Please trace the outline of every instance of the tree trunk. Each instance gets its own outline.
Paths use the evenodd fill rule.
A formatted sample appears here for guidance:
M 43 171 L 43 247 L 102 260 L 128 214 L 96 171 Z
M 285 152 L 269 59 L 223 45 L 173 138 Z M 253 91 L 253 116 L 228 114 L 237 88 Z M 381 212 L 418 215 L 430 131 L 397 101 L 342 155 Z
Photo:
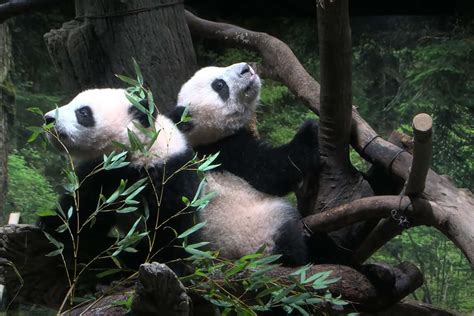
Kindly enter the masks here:
M 0 222 L 5 222 L 5 216 L 3 212 L 3 208 L 5 201 L 7 190 L 7 163 L 9 142 L 8 131 L 12 121 L 13 113 L 14 93 L 9 80 L 9 73 L 11 65 L 11 37 L 7 24 L 5 23 L 0 24 Z
M 318 188 L 318 195 L 314 194 L 315 204 L 312 213 L 318 213 L 342 204 L 373 194 L 369 186 L 352 166 L 349 159 L 349 150 L 352 116 L 352 92 L 351 33 L 349 21 L 348 0 L 340 0 L 338 1 L 321 1 L 318 7 L 318 35 L 321 65 L 320 70 L 321 83 L 320 98 L 320 150 L 322 165 Z M 362 236 L 367 235 L 373 225 L 362 223 L 341 229 L 330 234 L 343 248 L 354 249 L 362 240 Z
M 113 75 L 118 74 L 134 77 L 132 58 L 136 59 L 141 68 L 145 83 L 151 89 L 160 110 L 166 110 L 173 106 L 180 87 L 194 71 L 196 66 L 195 55 L 188 28 L 185 21 L 183 3 L 175 0 L 162 0 L 158 2 L 151 0 L 123 1 L 95 0 L 76 0 L 76 20 L 64 23 L 61 29 L 51 31 L 45 35 L 46 44 L 53 62 L 60 73 L 62 83 L 68 91 L 73 92 L 96 87 L 122 87 L 126 85 Z

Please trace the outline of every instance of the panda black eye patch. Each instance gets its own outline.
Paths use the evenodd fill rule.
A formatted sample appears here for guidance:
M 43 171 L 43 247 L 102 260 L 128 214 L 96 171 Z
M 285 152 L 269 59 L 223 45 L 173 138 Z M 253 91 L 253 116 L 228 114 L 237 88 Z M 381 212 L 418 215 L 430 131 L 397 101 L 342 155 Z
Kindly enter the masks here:
M 92 127 L 95 125 L 95 121 L 93 116 L 92 111 L 89 106 L 84 106 L 75 110 L 75 112 L 78 123 L 85 127 Z
M 216 79 L 212 82 L 211 86 L 215 92 L 216 91 L 219 95 L 220 97 L 223 101 L 227 101 L 229 97 L 230 93 L 229 92 L 229 88 L 227 84 L 224 80 L 220 79 Z

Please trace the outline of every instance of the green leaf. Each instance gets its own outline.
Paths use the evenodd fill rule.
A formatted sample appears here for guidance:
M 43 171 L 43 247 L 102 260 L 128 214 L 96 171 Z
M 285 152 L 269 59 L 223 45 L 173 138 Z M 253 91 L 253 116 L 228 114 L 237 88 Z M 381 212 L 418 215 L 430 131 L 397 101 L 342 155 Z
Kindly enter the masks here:
M 137 189 L 131 194 L 126 198 L 125 203 L 128 204 L 133 204 L 129 202 L 132 201 L 134 197 L 140 193 L 141 191 L 145 189 L 146 185 L 144 185 L 142 186 Z
M 201 257 L 209 259 L 214 259 L 214 255 L 213 257 L 210 253 L 202 251 L 197 249 L 185 247 L 184 250 L 189 253 L 197 257 Z
M 57 248 L 64 248 L 64 244 L 58 241 L 52 236 L 46 232 L 43 231 L 43 232 L 49 241 Z
M 56 227 L 56 232 L 61 233 L 62 233 L 67 230 L 68 226 L 67 224 L 64 224 L 60 225 L 57 229 Z
M 29 143 L 31 143 L 35 141 L 41 133 L 35 132 L 31 134 L 27 141 Z
M 138 150 L 143 153 L 145 152 L 145 147 L 138 137 L 134 132 L 127 128 L 128 137 L 129 139 L 132 150 L 132 151 L 136 151 Z
M 121 208 L 117 210 L 116 209 L 116 213 L 120 214 L 124 214 L 133 212 L 137 210 L 139 208 L 135 207 L 123 207 L 125 208 Z
M 63 252 L 63 248 L 58 248 L 60 249 L 57 249 L 45 255 L 46 256 L 51 257 L 56 256 L 62 253 Z
M 274 293 L 272 294 L 276 294 L 272 300 L 274 303 L 278 303 L 279 302 L 289 294 L 296 286 L 297 285 L 293 284 L 288 287 L 283 289 L 280 291 Z
M 121 191 L 117 190 L 105 201 L 105 204 L 109 204 L 115 201 L 120 196 L 120 192 Z
M 121 195 L 124 196 L 128 195 L 142 185 L 147 181 L 147 178 L 143 178 L 137 181 L 124 191 Z
M 70 208 L 68 210 L 67 216 L 68 220 L 72 217 L 73 211 L 73 206 L 70 206 Z
M 202 222 L 201 222 L 193 226 L 182 233 L 178 236 L 177 237 L 178 239 L 182 239 L 187 237 L 188 236 L 204 227 L 206 225 L 206 221 Z
M 40 217 L 56 216 L 59 214 L 55 211 L 51 210 L 45 210 L 41 211 L 37 211 L 35 214 Z
M 126 236 L 126 237 L 130 237 L 134 232 L 136 228 L 142 219 L 142 217 L 138 218 L 129 231 Z
M 220 166 L 220 164 L 211 165 L 217 158 L 220 153 L 221 152 L 218 152 L 206 158 L 205 162 L 201 164 L 198 168 L 198 171 L 202 171 L 202 172 L 210 170 L 218 166 Z
M 244 262 L 243 262 L 239 264 L 226 271 L 224 274 L 226 278 L 229 278 L 238 273 L 243 271 L 248 265 L 248 263 Z
M 114 256 L 112 255 L 110 258 L 119 269 L 122 270 L 122 267 L 119 260 Z
M 138 86 L 140 85 L 138 81 L 136 80 L 123 75 L 115 74 L 116 77 L 120 79 L 120 80 L 129 84 L 133 86 Z
M 282 299 L 282 303 L 287 304 L 298 304 L 299 302 L 304 303 L 306 299 L 310 298 L 312 294 L 308 293 L 301 293 L 299 294 L 293 295 Z
M 33 113 L 43 116 L 43 113 L 41 109 L 37 107 L 30 107 L 26 109 L 28 111 L 32 113 Z
M 192 120 L 192 118 L 188 115 L 189 113 L 189 105 L 187 105 L 184 109 L 181 116 L 180 121 L 179 123 L 178 121 L 178 124 L 182 122 L 188 122 Z
M 280 259 L 282 255 L 278 254 L 279 255 L 273 255 L 264 257 L 253 262 L 252 264 L 256 266 L 269 264 L 274 262 Z
M 195 249 L 209 244 L 211 242 L 198 242 L 200 243 L 196 243 L 187 245 L 188 248 L 193 248 Z
M 134 107 L 135 107 L 141 112 L 145 114 L 147 114 L 147 110 L 141 103 L 140 105 L 140 100 L 136 100 L 138 99 L 134 96 L 130 94 L 126 94 L 127 99 L 131 102 Z
M 314 297 L 310 298 L 309 298 L 305 300 L 306 304 L 311 305 L 318 305 L 324 303 L 324 300 L 320 298 Z
M 274 269 L 274 267 L 272 266 L 268 266 L 253 272 L 250 276 L 250 278 L 256 278 Z
M 119 272 L 123 270 L 120 269 L 111 269 L 107 270 L 97 274 L 96 275 L 97 278 L 103 278 L 105 277 Z
M 182 199 L 181 197 L 183 203 L 187 206 L 190 206 L 190 201 L 187 197 L 183 196 L 182 195 Z
M 143 80 L 143 76 L 141 72 L 140 68 L 137 62 L 134 58 L 132 58 L 133 64 L 137 77 L 137 79 L 140 85 L 142 86 L 144 81 Z
M 310 316 L 310 314 L 300 306 L 299 306 L 295 304 L 296 305 L 292 305 L 292 307 L 293 307 L 299 311 L 301 315 L 306 316 Z
M 277 285 L 270 287 L 264 290 L 257 294 L 256 298 L 262 298 L 267 296 L 275 292 L 276 292 L 281 289 L 281 286 Z
M 309 277 L 303 282 L 300 283 L 305 284 L 312 282 L 316 280 L 320 281 L 325 279 L 330 276 L 330 275 L 332 272 L 332 270 L 328 270 L 330 271 L 324 271 L 316 273 Z
M 126 252 L 133 253 L 137 253 L 138 251 L 138 250 L 132 247 L 128 247 L 124 248 L 125 253 Z
M 247 261 L 262 257 L 264 255 L 261 253 L 257 252 L 255 253 L 249 254 L 242 257 L 237 260 L 239 261 Z

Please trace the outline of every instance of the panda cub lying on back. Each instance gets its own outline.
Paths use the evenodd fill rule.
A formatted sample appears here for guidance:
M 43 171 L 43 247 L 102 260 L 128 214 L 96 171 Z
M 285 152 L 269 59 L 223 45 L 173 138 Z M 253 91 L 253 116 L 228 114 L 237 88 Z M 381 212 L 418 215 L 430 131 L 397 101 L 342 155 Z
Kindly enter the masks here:
M 149 232 L 154 230 L 159 213 L 159 225 L 166 222 L 166 226 L 171 226 L 179 233 L 193 225 L 193 214 L 190 208 L 178 216 L 178 212 L 186 206 L 182 201 L 182 196 L 193 197 L 199 185 L 199 180 L 195 171 L 183 170 L 178 172 L 194 155 L 183 134 L 176 128 L 175 124 L 163 115 L 155 114 L 155 128 L 160 133 L 147 154 L 137 151 L 128 153 L 128 165 L 117 169 L 105 170 L 100 168 L 103 162 L 103 155 L 108 155 L 114 150 L 120 151 L 114 141 L 130 146 L 127 129 L 133 131 L 143 142 L 147 141 L 138 124 L 145 128 L 150 127 L 147 116 L 132 105 L 126 96 L 125 89 L 96 89 L 85 91 L 79 94 L 68 104 L 47 113 L 44 120 L 48 123 L 55 123 L 53 132 L 48 135 L 49 141 L 60 151 L 69 153 L 75 160 L 75 171 L 80 185 L 77 195 L 77 201 L 69 194 L 62 195 L 59 202 L 62 210 L 67 213 L 71 207 L 74 211 L 69 220 L 72 235 L 76 236 L 79 218 L 79 227 L 86 223 L 97 207 L 101 196 L 110 197 L 119 186 L 122 180 L 127 181 L 127 188 L 141 179 L 147 178 L 146 187 L 135 199 L 139 202 L 137 212 L 144 214 L 144 202 L 148 207 L 150 216 L 147 222 Z M 114 211 L 98 212 L 94 220 L 85 225 L 80 235 L 79 250 L 82 260 L 88 260 L 111 245 L 116 239 L 107 237 L 111 228 L 119 222 L 118 214 Z M 175 235 L 171 230 L 159 229 L 154 249 L 165 248 L 153 259 L 164 261 L 174 259 L 184 253 L 177 253 L 173 242 Z M 71 250 L 70 234 L 66 232 L 59 233 L 55 230 L 63 223 L 58 216 L 40 218 L 40 226 L 64 244 L 66 252 Z M 132 258 L 135 266 L 144 260 L 148 251 L 148 247 Z M 167 178 L 166 185 L 161 184 Z
M 220 152 L 216 162 L 221 165 L 218 169 L 207 174 L 208 181 L 207 190 L 217 192 L 216 196 L 202 212 L 201 216 L 207 220 L 207 225 L 202 229 L 201 238 L 210 241 L 225 257 L 236 258 L 256 250 L 265 243 L 267 254 L 282 254 L 281 262 L 285 265 L 300 265 L 308 263 L 310 259 L 308 246 L 310 238 L 305 231 L 298 211 L 283 199 L 278 197 L 284 195 L 297 188 L 305 175 L 317 173 L 319 169 L 318 128 L 316 121 L 307 121 L 289 143 L 278 147 L 273 147 L 255 138 L 252 132 L 247 128 L 255 113 L 261 86 L 259 77 L 250 66 L 242 62 L 226 67 L 207 67 L 200 70 L 182 86 L 178 96 L 178 103 L 171 116 L 185 134 L 196 152 L 202 156 Z M 191 120 L 180 122 L 186 107 Z

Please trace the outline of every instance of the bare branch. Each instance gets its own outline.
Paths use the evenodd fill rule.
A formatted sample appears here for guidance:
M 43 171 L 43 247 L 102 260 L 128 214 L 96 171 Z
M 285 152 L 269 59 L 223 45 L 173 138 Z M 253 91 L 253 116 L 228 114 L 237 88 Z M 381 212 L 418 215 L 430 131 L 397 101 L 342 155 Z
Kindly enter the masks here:
M 0 4 L 0 23 L 2 23 L 6 20 L 12 17 L 29 12 L 39 9 L 46 6 L 61 2 L 61 0 L 10 0 L 10 1 Z

